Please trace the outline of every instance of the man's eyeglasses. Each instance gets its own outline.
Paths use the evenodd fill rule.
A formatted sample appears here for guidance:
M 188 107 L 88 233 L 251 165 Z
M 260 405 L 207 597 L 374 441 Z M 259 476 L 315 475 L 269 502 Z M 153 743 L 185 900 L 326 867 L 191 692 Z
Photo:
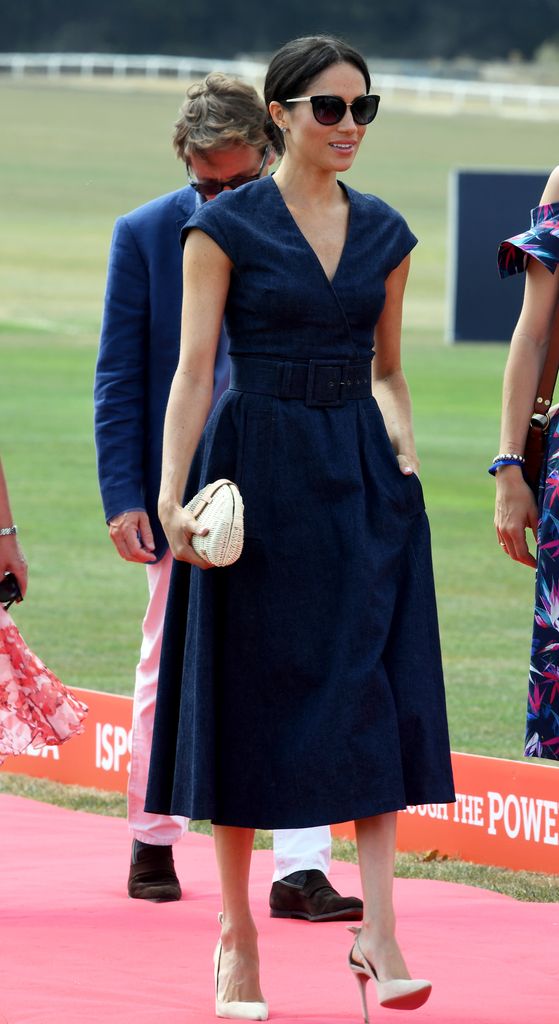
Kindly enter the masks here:
M 284 104 L 304 102 L 310 102 L 315 120 L 322 125 L 334 125 L 341 122 L 349 106 L 354 122 L 359 125 L 366 125 L 372 122 L 376 116 L 380 101 L 380 95 L 369 94 L 358 98 L 348 105 L 341 97 L 328 95 L 320 95 L 294 98 L 282 101 Z
M 217 179 L 209 179 L 202 181 L 198 181 L 187 163 L 187 175 L 188 181 L 194 190 L 205 198 L 213 197 L 219 194 L 226 189 L 233 190 L 245 184 L 260 179 L 268 160 L 271 146 L 267 146 L 264 151 L 261 163 L 256 173 L 252 175 L 237 175 L 225 181 L 221 181 Z

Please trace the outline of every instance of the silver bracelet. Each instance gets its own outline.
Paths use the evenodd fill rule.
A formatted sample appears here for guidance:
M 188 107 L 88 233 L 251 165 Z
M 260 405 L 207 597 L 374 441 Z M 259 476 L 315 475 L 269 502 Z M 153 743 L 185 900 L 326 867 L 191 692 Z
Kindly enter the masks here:
M 15 524 L 11 526 L 4 528 L 0 528 L 0 536 L 9 536 L 17 534 L 18 530 Z
M 521 465 L 525 463 L 525 458 L 523 455 L 515 453 L 500 453 L 493 459 L 493 463 L 499 462 L 503 460 L 514 460 Z

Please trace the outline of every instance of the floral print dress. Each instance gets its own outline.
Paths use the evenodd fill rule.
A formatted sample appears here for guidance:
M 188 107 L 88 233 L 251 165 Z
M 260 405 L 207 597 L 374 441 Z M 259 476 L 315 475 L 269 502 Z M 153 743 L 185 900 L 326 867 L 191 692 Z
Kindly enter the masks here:
M 83 731 L 83 720 L 88 711 L 87 706 L 77 699 L 26 645 L 10 616 L 0 604 L 0 765 L 8 755 L 22 753 L 30 747 L 37 749 L 49 745 L 57 745 Z
M 539 519 L 535 609 L 529 678 L 525 756 L 559 760 L 559 411 L 552 417 L 549 428 L 546 457 L 542 469 L 539 498 Z M 559 262 L 559 203 L 540 206 L 532 210 L 530 229 L 501 243 L 498 256 L 500 275 L 504 277 L 524 271 L 530 256 L 538 260 L 553 274 Z

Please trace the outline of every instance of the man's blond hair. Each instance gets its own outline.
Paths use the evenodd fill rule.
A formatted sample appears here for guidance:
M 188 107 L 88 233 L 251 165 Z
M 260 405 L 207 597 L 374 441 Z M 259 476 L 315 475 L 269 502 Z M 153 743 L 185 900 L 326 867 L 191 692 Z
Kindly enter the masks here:
M 201 82 L 193 85 L 189 88 L 178 119 L 175 124 L 173 143 L 178 158 L 187 162 L 189 156 L 243 144 L 253 147 L 263 152 L 269 141 L 265 131 L 266 109 L 262 99 L 251 85 L 221 73 L 212 73 Z

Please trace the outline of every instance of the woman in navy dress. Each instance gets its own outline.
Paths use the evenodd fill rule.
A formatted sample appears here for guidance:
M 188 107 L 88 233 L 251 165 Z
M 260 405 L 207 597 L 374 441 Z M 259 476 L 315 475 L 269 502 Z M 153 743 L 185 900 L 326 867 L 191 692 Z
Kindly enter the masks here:
M 349 960 L 361 988 L 373 977 L 382 1005 L 413 1008 L 429 997 L 430 982 L 411 979 L 396 940 L 392 895 L 396 811 L 410 805 L 454 800 L 429 539 L 412 428 L 409 394 L 399 359 L 402 300 L 415 238 L 400 215 L 379 198 L 359 194 L 336 179 L 351 164 L 378 105 L 363 58 L 345 43 L 316 36 L 287 44 L 272 60 L 264 88 L 274 146 L 285 154 L 277 174 L 217 197 L 198 211 L 186 227 L 183 338 L 166 419 L 160 513 L 175 559 L 163 647 L 147 810 L 212 819 L 223 895 L 222 936 L 216 952 L 216 1012 L 221 1016 L 263 1019 L 268 1012 L 259 987 L 256 930 L 248 903 L 248 879 L 254 827 L 302 827 L 355 819 L 364 896 L 364 921 Z M 203 485 L 223 476 L 237 481 L 245 504 L 245 546 L 240 560 L 230 568 L 206 571 L 189 542 L 199 527 L 182 505 Z M 202 432 L 210 401 L 214 354 L 224 312 L 230 340 L 231 384 Z
M 524 481 L 522 473 L 522 452 L 559 300 L 559 275 L 556 269 L 559 262 L 559 167 L 549 177 L 539 206 L 533 210 L 529 229 L 504 241 L 499 248 L 499 268 L 503 277 L 526 270 L 526 285 L 522 311 L 512 339 L 505 375 L 500 453 L 514 456 L 495 470 L 497 494 L 495 522 L 498 539 L 504 551 L 513 559 L 537 569 L 535 610 L 529 676 L 526 729 L 524 754 L 559 761 L 559 406 L 550 409 L 546 456 L 542 469 L 539 510 L 531 490 Z M 538 542 L 537 563 L 526 542 L 526 529 L 531 529 Z

